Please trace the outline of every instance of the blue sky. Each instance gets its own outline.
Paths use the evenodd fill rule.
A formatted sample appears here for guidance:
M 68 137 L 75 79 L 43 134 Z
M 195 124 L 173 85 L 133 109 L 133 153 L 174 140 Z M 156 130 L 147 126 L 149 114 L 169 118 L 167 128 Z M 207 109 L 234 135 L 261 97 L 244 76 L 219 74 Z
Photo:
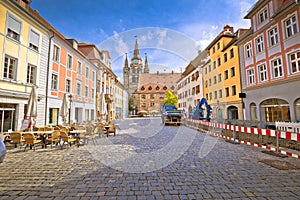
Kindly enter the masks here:
M 151 72 L 159 71 L 168 71 L 173 70 L 178 72 L 184 69 L 190 60 L 196 56 L 199 49 L 203 49 L 213 40 L 226 24 L 232 25 L 236 31 L 239 28 L 250 28 L 250 21 L 242 19 L 249 9 L 255 4 L 256 0 L 131 0 L 127 1 L 123 0 L 73 0 L 69 1 L 65 0 L 32 0 L 31 7 L 36 10 L 59 31 L 68 38 L 73 38 L 80 42 L 92 43 L 97 45 L 99 49 L 109 50 L 112 60 L 112 68 L 119 78 L 122 79 L 122 68 L 124 64 L 124 56 L 126 52 L 131 57 L 134 46 L 135 35 L 138 37 L 141 57 L 144 58 L 144 53 L 147 53 Z

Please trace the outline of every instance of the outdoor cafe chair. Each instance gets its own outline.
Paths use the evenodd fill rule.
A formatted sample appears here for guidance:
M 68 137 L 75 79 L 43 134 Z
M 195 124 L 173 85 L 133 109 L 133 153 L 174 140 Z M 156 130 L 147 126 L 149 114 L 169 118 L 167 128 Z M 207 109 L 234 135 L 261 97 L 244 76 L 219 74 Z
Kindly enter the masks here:
M 46 140 L 51 143 L 51 147 L 52 149 L 52 145 L 55 144 L 57 145 L 60 141 L 60 131 L 58 130 L 56 130 L 51 133 L 51 137 Z
M 92 132 L 87 132 L 86 137 L 85 135 L 86 141 L 87 144 L 89 140 L 92 140 L 95 146 L 96 133 L 97 135 L 98 131 L 98 128 L 100 127 L 96 127 Z
M 23 140 L 22 136 L 22 133 L 20 132 L 11 132 L 10 135 L 10 139 L 12 142 L 13 144 L 14 142 L 15 148 L 16 148 L 18 144 L 20 144 L 25 141 Z
M 23 137 L 25 141 L 24 143 L 26 144 L 25 148 L 24 149 L 25 152 L 27 146 L 29 145 L 29 146 L 33 147 L 34 152 L 35 150 L 36 143 L 37 144 L 41 143 L 41 140 L 39 140 L 35 139 L 35 137 L 33 133 L 25 133 L 24 132 Z
M 62 144 L 61 148 L 63 149 L 63 147 L 66 143 L 68 148 L 68 145 L 72 146 L 71 145 L 71 144 L 76 142 L 78 140 L 75 138 L 70 138 L 66 132 L 64 131 L 60 131 L 60 136 L 63 143 Z
M 107 131 L 107 138 L 109 135 L 109 133 L 114 133 L 114 136 L 116 136 L 116 129 L 115 124 L 111 123 L 107 126 L 109 126 L 109 129 Z

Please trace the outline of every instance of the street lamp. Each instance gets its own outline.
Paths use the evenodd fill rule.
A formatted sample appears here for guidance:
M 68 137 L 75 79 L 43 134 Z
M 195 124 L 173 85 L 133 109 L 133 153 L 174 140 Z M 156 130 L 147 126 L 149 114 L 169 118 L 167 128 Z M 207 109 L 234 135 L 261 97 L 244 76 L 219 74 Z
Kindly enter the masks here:
M 70 108 L 69 115 L 69 126 L 71 123 L 71 113 L 72 99 L 72 94 L 71 94 L 68 96 L 69 100 L 69 105 L 70 103 L 69 108 L 70 106 L 69 110 Z

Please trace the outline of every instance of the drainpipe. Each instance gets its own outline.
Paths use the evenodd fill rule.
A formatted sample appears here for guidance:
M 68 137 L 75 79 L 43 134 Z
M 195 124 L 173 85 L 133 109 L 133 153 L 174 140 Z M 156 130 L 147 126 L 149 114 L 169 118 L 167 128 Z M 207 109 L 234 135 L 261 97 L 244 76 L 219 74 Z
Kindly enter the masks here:
M 54 37 L 54 33 L 53 30 L 50 30 L 50 34 L 51 32 L 52 34 L 49 39 L 48 54 L 47 69 L 46 88 L 45 103 L 45 110 L 44 123 L 45 127 L 47 123 L 47 118 L 48 118 L 47 114 L 48 100 L 48 85 L 49 79 L 50 67 L 50 63 L 51 45 L 52 38 Z

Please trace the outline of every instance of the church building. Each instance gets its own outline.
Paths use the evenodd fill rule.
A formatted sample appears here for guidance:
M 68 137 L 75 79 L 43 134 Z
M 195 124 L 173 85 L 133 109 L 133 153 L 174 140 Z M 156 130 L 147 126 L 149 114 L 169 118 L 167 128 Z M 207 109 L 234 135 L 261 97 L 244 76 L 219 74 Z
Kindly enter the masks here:
M 128 93 L 131 99 L 133 104 L 134 110 L 132 114 L 144 115 L 148 115 L 159 114 L 164 101 L 165 94 L 168 90 L 172 91 L 177 96 L 177 81 L 181 78 L 182 73 L 174 73 L 174 70 L 170 73 L 159 73 L 159 71 L 156 73 L 149 73 L 149 67 L 148 62 L 147 55 L 145 55 L 145 59 L 144 66 L 141 58 L 139 52 L 138 43 L 136 39 L 133 57 L 129 66 L 127 54 L 126 55 L 125 62 L 123 70 L 123 74 L 124 86 Z

